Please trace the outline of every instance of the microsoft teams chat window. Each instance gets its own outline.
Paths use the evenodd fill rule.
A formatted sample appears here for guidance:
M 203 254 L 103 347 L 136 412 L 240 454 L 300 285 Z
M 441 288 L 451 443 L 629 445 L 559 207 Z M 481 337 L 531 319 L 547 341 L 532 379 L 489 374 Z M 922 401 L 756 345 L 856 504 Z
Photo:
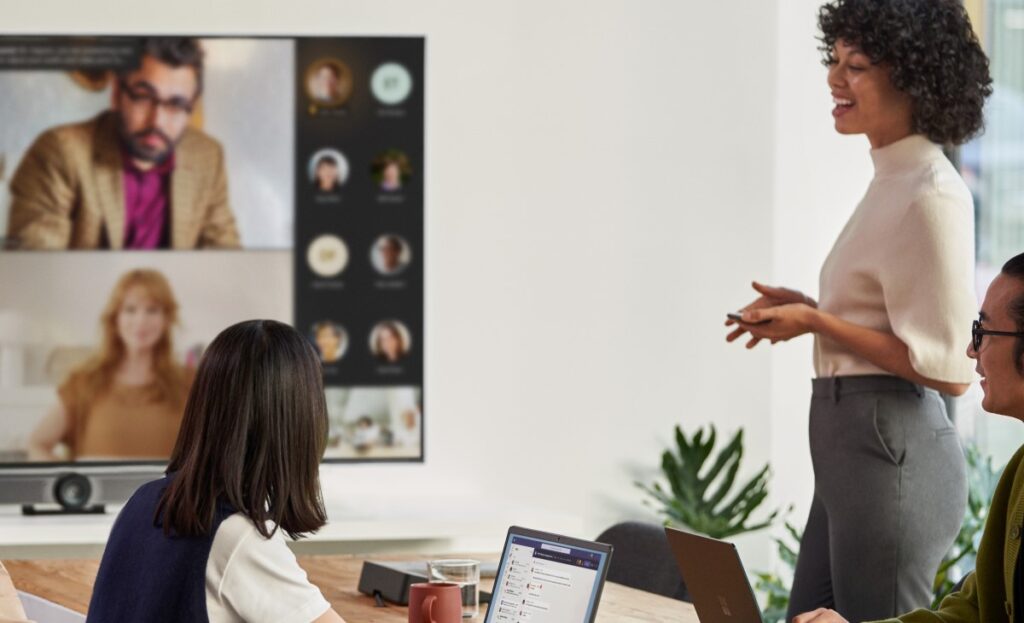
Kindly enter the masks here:
M 539 623 L 563 623 L 567 621 L 587 621 L 594 606 L 594 597 L 605 559 L 602 553 L 579 548 L 512 535 L 503 565 L 496 583 L 490 608 L 495 611 L 489 620 L 499 623 L 513 623 L 524 621 Z

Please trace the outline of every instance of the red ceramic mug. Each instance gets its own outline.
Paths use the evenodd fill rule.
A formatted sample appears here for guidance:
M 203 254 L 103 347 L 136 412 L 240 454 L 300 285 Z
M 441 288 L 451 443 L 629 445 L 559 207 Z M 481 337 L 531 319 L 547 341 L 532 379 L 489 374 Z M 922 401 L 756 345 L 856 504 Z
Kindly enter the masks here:
M 458 584 L 450 583 L 418 583 L 410 586 L 408 623 L 462 623 L 462 591 Z

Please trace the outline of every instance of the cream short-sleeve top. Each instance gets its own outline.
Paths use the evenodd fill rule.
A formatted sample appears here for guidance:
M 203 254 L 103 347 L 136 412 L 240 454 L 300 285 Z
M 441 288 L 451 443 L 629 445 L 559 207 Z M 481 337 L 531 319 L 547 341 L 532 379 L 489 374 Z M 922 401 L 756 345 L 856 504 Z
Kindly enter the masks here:
M 820 272 L 819 308 L 852 323 L 896 335 L 907 345 L 913 370 L 930 379 L 954 383 L 969 383 L 975 379 L 973 362 L 965 354 L 977 305 L 974 289 L 974 233 L 973 202 L 967 186 L 939 147 L 921 135 L 913 135 L 871 152 L 875 174 L 865 194 L 834 245 Z M 825 337 L 815 336 L 814 370 L 818 377 L 879 374 L 890 374 Z
M 323 614 L 331 607 L 318 588 L 309 582 L 306 574 L 287 545 L 281 530 L 276 531 L 269 540 L 262 536 L 249 518 L 237 512 L 222 521 L 214 537 L 205 573 L 207 613 L 210 623 L 309 623 Z

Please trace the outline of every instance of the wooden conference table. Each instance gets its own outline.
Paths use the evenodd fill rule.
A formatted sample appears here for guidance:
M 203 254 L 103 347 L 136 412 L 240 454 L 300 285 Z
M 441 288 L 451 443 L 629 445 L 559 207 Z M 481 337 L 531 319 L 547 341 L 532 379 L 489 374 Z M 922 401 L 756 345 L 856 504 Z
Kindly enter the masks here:
M 391 605 L 384 608 L 375 607 L 373 600 L 356 590 L 363 560 L 414 560 L 423 556 L 332 556 L 299 556 L 298 561 L 307 572 L 310 581 L 319 587 L 326 598 L 348 623 L 407 623 L 407 608 Z M 99 560 L 5 560 L 5 564 L 17 589 L 34 594 L 81 613 L 86 613 L 98 566 Z M 699 623 L 691 604 L 648 593 L 609 582 L 605 585 L 597 619 L 600 623 Z M 485 611 L 482 607 L 480 616 L 470 621 L 481 622 Z M 482 556 L 483 560 L 494 560 L 496 556 Z M 481 583 L 485 590 L 490 579 Z

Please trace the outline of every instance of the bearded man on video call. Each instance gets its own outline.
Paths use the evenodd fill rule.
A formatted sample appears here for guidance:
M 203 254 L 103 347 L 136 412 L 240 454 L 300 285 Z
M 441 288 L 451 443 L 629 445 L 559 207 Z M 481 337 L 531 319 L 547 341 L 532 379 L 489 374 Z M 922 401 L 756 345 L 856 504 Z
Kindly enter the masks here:
M 203 53 L 198 40 L 190 38 L 152 38 L 144 40 L 138 67 L 115 73 L 110 109 L 89 120 L 45 130 L 28 149 L 10 183 L 11 201 L 7 232 L 7 247 L 14 249 L 164 249 L 239 248 L 239 238 L 233 214 L 229 206 L 224 157 L 220 143 L 190 125 L 202 88 Z

